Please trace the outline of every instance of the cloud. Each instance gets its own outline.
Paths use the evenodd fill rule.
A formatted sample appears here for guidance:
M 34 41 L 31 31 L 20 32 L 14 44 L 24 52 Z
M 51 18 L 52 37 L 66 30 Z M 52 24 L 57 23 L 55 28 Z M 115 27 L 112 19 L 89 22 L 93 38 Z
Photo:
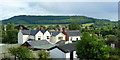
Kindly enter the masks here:
M 117 4 L 116 2 L 81 2 L 83 3 L 79 2 L 72 2 L 66 3 L 67 2 L 58 3 L 60 2 L 53 3 L 55 2 L 47 3 L 49 2 L 45 3 L 47 2 L 43 3 L 37 3 L 33 2 L 35 3 L 30 3 L 32 7 L 40 8 L 38 7 L 40 7 L 49 11 L 50 12 L 52 12 L 54 14 L 69 14 L 67 15 L 72 14 L 72 15 L 75 14 L 89 16 L 97 18 L 99 18 L 103 19 L 101 18 L 105 19 L 118 20 L 117 17 L 117 12 L 118 14 L 117 7 L 118 9 Z
M 32 15 L 39 14 L 43 14 L 50 13 L 48 11 L 40 7 L 31 7 L 29 3 L 30 2 L 24 2 L 26 1 L 22 2 L 24 1 L 13 0 L 9 0 L 7 1 L 1 1 L 0 4 L 0 13 L 1 11 L 0 16 L 0 20 L 6 19 L 16 15 L 22 15 L 22 14 L 26 15 L 31 14 L 29 15 L 34 14 Z
M 119 0 L 7 0 L 8 1 L 14 1 L 27 2 L 119 2 Z M 2 0 L 4 1 L 6 1 L 4 0 Z
M 16 15 L 72 15 L 70 14 L 75 15 L 82 15 L 94 17 L 98 18 L 102 18 L 114 20 L 117 20 L 117 2 L 36 2 L 36 0 L 35 1 L 33 0 L 8 0 L 6 1 L 2 0 L 0 3 L 0 12 L 3 12 L 1 13 L 0 14 L 0 20 L 6 19 Z

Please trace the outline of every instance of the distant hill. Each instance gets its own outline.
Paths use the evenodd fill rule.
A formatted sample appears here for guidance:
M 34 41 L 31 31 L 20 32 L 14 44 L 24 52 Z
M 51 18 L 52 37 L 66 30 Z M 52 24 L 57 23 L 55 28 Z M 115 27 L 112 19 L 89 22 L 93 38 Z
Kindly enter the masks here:
M 106 22 L 112 22 L 110 20 L 104 19 L 98 19 L 84 16 L 35 16 L 25 15 L 21 15 L 19 16 L 15 16 L 11 18 L 3 20 L 2 23 L 6 24 L 7 23 L 21 24 L 68 24 L 73 22 L 81 24 L 90 23 Z

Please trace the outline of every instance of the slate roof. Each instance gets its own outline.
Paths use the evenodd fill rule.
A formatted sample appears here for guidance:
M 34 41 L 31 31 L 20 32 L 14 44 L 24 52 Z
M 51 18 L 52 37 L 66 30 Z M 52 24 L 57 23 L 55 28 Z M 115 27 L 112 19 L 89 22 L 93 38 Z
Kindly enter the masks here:
M 22 30 L 20 31 L 24 34 L 22 35 L 29 35 L 30 34 L 30 30 Z
M 59 34 L 61 32 L 57 31 L 48 31 L 53 35 L 51 36 L 55 36 Z
M 59 41 L 55 44 L 65 44 L 66 40 L 60 40 L 62 41 Z
M 51 49 L 49 48 L 56 46 L 52 44 L 47 44 L 45 45 L 37 46 L 33 46 L 33 48 L 40 49 Z
M 28 41 L 23 44 L 22 45 L 22 46 L 26 46 L 27 43 L 27 46 L 31 46 L 31 48 L 42 49 L 51 49 L 49 48 L 56 46 L 52 44 L 51 44 L 46 40 L 36 40 L 32 41 Z
M 35 36 L 39 31 L 40 30 L 30 30 L 30 35 Z
M 74 43 L 71 43 L 60 45 L 53 47 L 47 50 L 53 50 L 51 49 L 57 48 L 65 53 L 71 52 L 76 50 L 75 46 L 76 42 L 72 42 Z
M 77 30 L 73 30 L 75 31 L 66 31 L 69 36 L 80 36 L 81 33 Z
M 44 34 L 46 31 L 44 30 L 45 31 L 38 30 L 22 30 L 23 35 L 30 35 L 34 36 L 40 31 Z
M 33 36 L 34 36 L 40 31 L 44 34 L 46 31 L 44 30 L 22 30 L 22 33 L 25 35 L 29 35 L 29 34 Z M 73 30 L 75 31 L 66 31 L 66 33 L 70 36 L 80 36 L 81 33 L 77 30 Z M 61 32 L 57 31 L 47 31 L 50 32 L 51 35 L 52 33 L 52 36 L 55 36 L 59 34 Z
M 42 30 L 40 31 L 44 34 L 46 31 L 47 30 Z
M 39 46 L 47 44 L 51 44 L 46 40 L 37 40 L 33 41 L 27 41 L 28 44 L 32 46 Z

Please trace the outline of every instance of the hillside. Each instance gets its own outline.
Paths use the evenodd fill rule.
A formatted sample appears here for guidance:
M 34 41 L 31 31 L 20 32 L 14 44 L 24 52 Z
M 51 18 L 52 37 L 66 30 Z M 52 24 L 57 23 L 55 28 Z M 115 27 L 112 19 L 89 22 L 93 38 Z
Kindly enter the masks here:
M 14 17 L 1 21 L 5 24 L 8 23 L 21 24 L 68 24 L 73 22 L 81 24 L 91 23 L 95 23 L 104 22 L 111 23 L 111 21 L 110 20 L 102 19 L 98 19 L 84 16 L 29 16 L 31 15 L 27 16 L 25 15 L 21 15 L 19 16 L 14 16 Z

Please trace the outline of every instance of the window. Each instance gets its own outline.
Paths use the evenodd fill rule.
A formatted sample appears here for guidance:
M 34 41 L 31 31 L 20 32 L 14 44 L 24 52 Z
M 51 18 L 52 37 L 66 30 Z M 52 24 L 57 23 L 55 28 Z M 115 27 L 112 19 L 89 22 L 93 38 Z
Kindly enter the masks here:
M 41 36 L 38 36 L 38 40 L 41 40 Z
M 72 41 L 72 36 L 71 39 Z
M 78 40 L 78 38 L 75 39 Z
M 63 37 L 58 37 L 58 39 L 63 40 Z
M 39 37 L 38 40 L 41 40 Z
M 49 39 L 49 36 L 47 36 L 47 39 Z

